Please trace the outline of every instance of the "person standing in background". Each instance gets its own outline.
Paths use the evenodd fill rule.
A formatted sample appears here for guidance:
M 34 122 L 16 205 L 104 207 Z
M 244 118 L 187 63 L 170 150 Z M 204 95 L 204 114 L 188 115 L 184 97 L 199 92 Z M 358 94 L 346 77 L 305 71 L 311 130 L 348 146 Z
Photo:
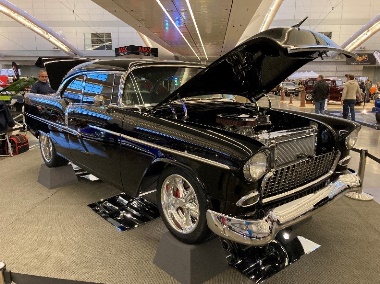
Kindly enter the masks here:
M 365 84 L 365 100 L 366 102 L 368 97 L 369 99 L 370 93 L 370 89 L 372 85 L 372 83 L 368 78 Z
M 325 80 L 324 79 L 323 75 L 319 75 L 317 78 L 317 82 L 314 84 L 312 93 L 315 109 L 315 113 L 319 114 L 323 114 L 325 113 L 326 99 L 328 98 L 329 90 L 329 86 Z
M 344 86 L 342 94 L 342 98 L 343 110 L 343 118 L 347 119 L 348 117 L 348 112 L 350 112 L 352 122 L 353 121 L 355 121 L 355 112 L 354 107 L 356 103 L 356 97 L 361 95 L 359 84 L 354 79 L 354 75 L 349 75 L 346 83 L 344 83 Z
M 31 93 L 44 94 L 51 94 L 56 92 L 51 88 L 49 81 L 48 83 L 48 76 L 46 71 L 42 70 L 39 73 L 39 77 L 37 82 L 34 83 L 30 91 Z

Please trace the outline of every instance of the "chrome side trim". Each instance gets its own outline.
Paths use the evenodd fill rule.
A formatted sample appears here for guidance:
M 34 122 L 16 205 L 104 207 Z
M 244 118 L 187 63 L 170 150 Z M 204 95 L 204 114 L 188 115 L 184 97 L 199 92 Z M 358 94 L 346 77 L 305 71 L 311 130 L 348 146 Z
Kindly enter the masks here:
M 217 235 L 235 242 L 247 245 L 256 246 L 262 246 L 267 244 L 275 238 L 277 233 L 283 229 L 293 225 L 313 215 L 347 191 L 353 190 L 360 186 L 360 178 L 354 173 L 348 173 L 340 176 L 328 185 L 317 192 L 308 195 L 275 208 L 267 213 L 264 218 L 252 220 L 235 218 L 221 213 L 210 210 L 206 212 L 207 223 L 210 229 Z
M 40 117 L 26 113 L 25 114 L 25 115 L 31 118 L 41 122 L 58 129 L 59 130 L 64 131 L 68 133 L 72 134 L 78 137 L 82 135 L 77 131 L 70 128 L 65 125 L 56 123 Z
M 160 150 L 167 152 L 185 157 L 218 167 L 224 169 L 230 170 L 232 169 L 230 166 L 217 162 L 207 159 L 188 153 L 179 151 L 162 146 L 152 143 L 139 139 L 123 134 L 122 134 L 108 130 L 96 126 L 90 125 L 88 125 L 92 128 L 105 132 L 107 132 L 113 135 L 120 135 L 121 137 L 133 142 L 141 144 Z
M 165 147 L 152 143 L 145 141 L 123 134 L 112 131 L 92 125 L 88 125 L 91 127 L 100 131 L 109 133 L 116 136 L 120 136 L 128 140 L 151 147 L 174 154 L 179 155 L 185 157 L 218 167 L 224 169 L 229 170 L 233 169 L 230 166 L 217 162 L 197 156 L 189 153 L 179 151 Z M 82 135 L 78 132 L 64 125 L 56 123 L 50 121 L 30 114 L 25 114 L 28 116 L 39 121 L 47 124 L 58 129 L 69 133 L 79 137 Z

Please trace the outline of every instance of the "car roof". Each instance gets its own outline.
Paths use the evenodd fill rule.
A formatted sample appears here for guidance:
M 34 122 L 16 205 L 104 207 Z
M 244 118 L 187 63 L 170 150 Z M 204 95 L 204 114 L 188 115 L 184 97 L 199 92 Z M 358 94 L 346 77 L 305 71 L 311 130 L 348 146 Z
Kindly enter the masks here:
M 180 66 L 204 68 L 206 65 L 197 63 L 181 61 L 161 60 L 162 61 L 136 58 L 120 58 L 108 60 L 103 60 L 87 58 L 63 58 L 59 59 L 55 58 L 39 58 L 36 63 L 36 65 L 44 67 L 48 73 L 50 83 L 53 89 L 57 90 L 59 87 L 62 80 L 78 72 L 87 71 L 117 71 L 124 72 L 133 66 Z
M 118 70 L 123 71 L 127 70 L 132 66 L 168 66 L 166 65 L 174 66 L 172 65 L 179 66 L 189 66 L 187 65 L 206 66 L 198 63 L 179 61 L 174 61 L 164 60 L 160 61 L 156 60 L 138 59 L 128 58 L 130 59 L 126 59 L 122 58 L 124 59 L 102 60 L 94 61 L 90 63 L 85 63 L 78 66 L 73 69 L 90 70 L 96 69 L 101 70 L 105 69 L 110 70 Z

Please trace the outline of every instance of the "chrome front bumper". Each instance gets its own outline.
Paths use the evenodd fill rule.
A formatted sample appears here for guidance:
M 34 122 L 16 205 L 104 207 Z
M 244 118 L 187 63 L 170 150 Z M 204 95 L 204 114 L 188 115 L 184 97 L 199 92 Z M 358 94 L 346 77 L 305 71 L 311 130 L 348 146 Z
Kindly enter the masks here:
M 307 218 L 315 213 L 325 205 L 333 200 L 338 196 L 344 193 L 360 186 L 360 178 L 354 173 L 340 175 L 339 178 L 327 185 L 327 186 L 316 192 L 282 205 L 271 210 L 264 218 L 255 220 L 248 220 L 235 218 L 210 210 L 207 211 L 207 222 L 210 229 L 216 234 L 224 238 L 243 244 L 254 246 L 261 246 L 266 244 L 273 240 L 278 232 L 283 229 L 297 223 L 302 220 Z

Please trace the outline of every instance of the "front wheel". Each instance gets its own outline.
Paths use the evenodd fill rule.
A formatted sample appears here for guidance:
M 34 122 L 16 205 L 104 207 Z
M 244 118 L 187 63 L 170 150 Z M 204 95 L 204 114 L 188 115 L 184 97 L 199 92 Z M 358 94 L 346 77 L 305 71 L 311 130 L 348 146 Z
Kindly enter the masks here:
M 208 207 L 205 195 L 198 181 L 192 176 L 185 171 L 179 168 L 170 167 L 164 170 L 158 181 L 157 194 L 158 205 L 161 216 L 166 226 L 173 235 L 182 242 L 191 244 L 200 243 L 208 239 L 212 234 L 207 225 L 206 214 Z
M 57 154 L 54 146 L 48 134 L 41 132 L 40 131 L 39 138 L 39 142 L 41 154 L 45 164 L 49 167 L 55 167 L 62 166 L 68 164 L 68 161 L 62 157 Z

